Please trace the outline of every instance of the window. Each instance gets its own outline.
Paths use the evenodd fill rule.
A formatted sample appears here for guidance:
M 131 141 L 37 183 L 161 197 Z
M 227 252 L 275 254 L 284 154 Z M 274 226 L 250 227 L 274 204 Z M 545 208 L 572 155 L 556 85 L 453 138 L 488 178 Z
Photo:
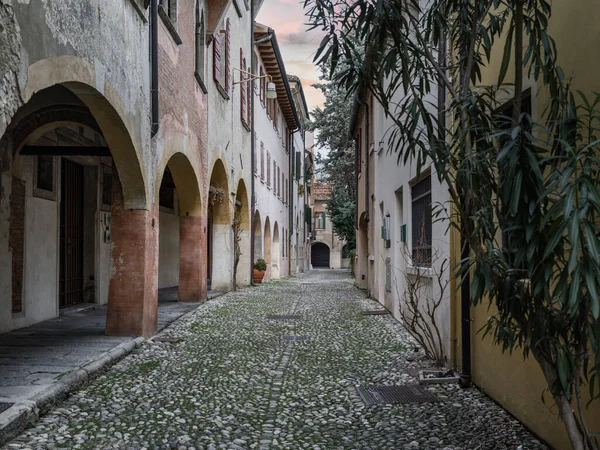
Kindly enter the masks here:
M 260 147 L 260 156 L 261 154 L 260 163 L 260 174 L 261 180 L 264 180 L 265 176 L 265 153 L 264 144 L 261 140 Z
M 160 0 L 159 4 L 162 8 L 173 25 L 176 25 L 177 19 L 177 0 Z
M 225 30 L 215 33 L 213 37 L 213 57 L 214 61 L 213 70 L 213 77 L 219 88 L 219 90 L 227 99 L 229 95 L 230 85 L 230 20 L 227 18 Z
M 247 105 L 246 96 L 247 90 L 246 81 L 247 77 L 246 72 L 246 61 L 243 54 L 243 50 L 244 49 L 240 48 L 240 66 L 242 71 L 240 74 L 241 81 L 240 86 L 240 105 L 241 119 L 244 124 L 247 124 Z
M 412 186 L 411 194 L 412 200 L 412 258 L 416 265 L 430 266 L 432 261 L 432 222 L 431 199 L 431 175 L 428 175 Z
M 273 192 L 276 196 L 277 192 L 277 166 L 275 161 L 273 161 L 273 169 L 272 167 L 273 173 Z
M 200 7 L 200 1 L 197 0 L 195 16 L 196 25 L 195 28 L 195 73 L 200 82 L 205 90 L 204 86 L 205 72 L 205 32 L 204 13 Z
M 315 212 L 314 219 L 314 228 L 316 229 L 320 229 L 324 230 L 326 227 L 326 221 L 325 212 Z
M 267 151 L 267 186 L 270 187 L 271 183 L 271 157 L 269 151 Z
M 54 157 L 51 155 L 37 155 L 37 167 L 36 188 L 42 190 L 52 192 L 54 189 Z
M 175 208 L 175 185 L 169 168 L 166 168 L 164 173 L 159 192 L 159 206 L 172 210 L 176 209 Z
M 260 68 L 260 77 L 262 77 L 258 80 L 260 84 L 260 100 L 262 105 L 264 106 L 265 104 L 265 91 L 264 74 L 264 70 L 262 66 Z
M 281 178 L 280 167 L 277 167 L 277 196 L 280 197 L 281 197 Z

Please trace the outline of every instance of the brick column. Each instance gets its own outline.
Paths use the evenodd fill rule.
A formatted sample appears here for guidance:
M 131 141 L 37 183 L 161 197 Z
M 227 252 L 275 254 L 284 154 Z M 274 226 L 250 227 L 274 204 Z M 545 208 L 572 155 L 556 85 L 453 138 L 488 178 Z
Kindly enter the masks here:
M 112 238 L 111 275 L 109 289 L 106 327 L 105 331 L 107 335 L 130 336 L 143 336 L 148 337 L 154 334 L 157 328 L 158 285 L 158 209 L 154 204 L 152 211 L 142 210 L 124 210 L 122 192 L 117 170 L 113 170 L 111 229 Z
M 178 302 L 200 302 L 206 298 L 205 267 L 203 263 L 203 257 L 204 253 L 202 248 L 204 239 L 203 224 L 201 217 L 181 217 L 180 218 L 180 247 Z

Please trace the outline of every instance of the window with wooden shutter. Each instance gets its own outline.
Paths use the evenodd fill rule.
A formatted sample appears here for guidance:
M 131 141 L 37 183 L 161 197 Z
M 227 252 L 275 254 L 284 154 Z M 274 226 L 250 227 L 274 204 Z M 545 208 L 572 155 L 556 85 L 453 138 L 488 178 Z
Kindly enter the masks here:
M 245 88 L 247 93 L 246 97 L 246 101 L 247 105 L 246 108 L 247 112 L 246 119 L 247 124 L 251 127 L 252 119 L 252 104 L 253 92 L 252 87 L 254 82 L 247 82 Z
M 230 21 L 228 18 L 226 22 L 225 37 L 225 89 L 228 95 L 230 91 L 231 82 L 230 63 Z
M 260 76 L 261 78 L 259 79 L 260 87 L 260 100 L 262 105 L 264 106 L 265 102 L 265 86 L 263 80 L 265 79 L 261 77 L 265 76 L 264 75 L 264 72 L 263 67 L 260 67 Z
M 198 1 L 196 6 L 195 17 L 196 21 L 195 32 L 195 72 L 199 77 L 203 82 L 205 78 L 205 36 L 204 13 L 200 8 L 200 2 Z
M 213 40 L 213 77 L 216 82 L 220 84 L 221 76 L 221 41 L 222 37 L 218 31 L 214 33 Z
M 271 159 L 269 151 L 267 151 L 267 186 L 270 187 L 271 181 Z
M 246 76 L 246 64 L 245 59 L 243 56 L 243 49 L 240 48 L 240 66 L 242 70 L 241 74 L 240 93 L 240 97 L 241 119 L 243 122 L 247 122 L 247 114 L 246 93 L 246 88 L 245 84 Z
M 264 180 L 265 176 L 265 153 L 264 144 L 261 140 L 260 147 L 260 153 L 261 157 L 260 164 L 260 174 L 261 180 Z

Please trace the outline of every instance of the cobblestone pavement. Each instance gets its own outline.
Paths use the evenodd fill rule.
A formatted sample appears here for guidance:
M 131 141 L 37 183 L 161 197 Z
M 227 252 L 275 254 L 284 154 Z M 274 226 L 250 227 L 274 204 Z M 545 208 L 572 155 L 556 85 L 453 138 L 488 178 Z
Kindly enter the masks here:
M 441 402 L 403 405 L 364 406 L 356 395 L 355 386 L 416 383 L 414 372 L 422 355 L 407 332 L 390 316 L 363 316 L 360 311 L 380 307 L 352 286 L 350 278 L 341 271 L 314 271 L 305 276 L 230 293 L 199 308 L 165 330 L 160 336 L 175 338 L 170 342 L 148 342 L 79 391 L 5 448 L 134 449 L 406 449 L 535 449 L 544 447 L 509 415 L 475 389 L 463 390 L 455 386 L 430 388 Z M 266 315 L 301 315 L 299 320 L 269 320 Z M 290 335 L 307 336 L 310 340 L 288 341 L 281 337 Z

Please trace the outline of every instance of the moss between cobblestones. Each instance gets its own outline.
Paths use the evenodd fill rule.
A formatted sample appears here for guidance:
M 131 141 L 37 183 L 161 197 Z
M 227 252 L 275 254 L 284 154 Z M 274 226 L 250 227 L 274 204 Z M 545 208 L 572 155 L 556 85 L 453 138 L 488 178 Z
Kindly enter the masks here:
M 520 444 L 529 449 L 543 447 L 503 411 L 475 390 L 462 391 L 454 387 L 433 387 L 433 391 L 442 400 L 439 404 L 382 406 L 366 408 L 355 399 L 355 386 L 374 384 L 405 384 L 416 380 L 405 370 L 418 364 L 407 359 L 422 358 L 422 352 L 414 353 L 415 341 L 391 316 L 361 316 L 362 309 L 378 307 L 351 285 L 341 272 L 323 271 L 300 278 L 277 282 L 228 294 L 208 303 L 167 329 L 163 334 L 182 340 L 176 345 L 164 342 L 148 342 L 69 398 L 66 402 L 13 442 L 14 448 L 61 448 L 84 449 L 100 448 L 271 449 L 392 449 L 415 448 L 432 449 L 511 448 Z M 301 314 L 302 320 L 284 322 L 265 319 L 269 315 Z M 309 335 L 311 340 L 291 343 L 281 339 L 282 334 Z

